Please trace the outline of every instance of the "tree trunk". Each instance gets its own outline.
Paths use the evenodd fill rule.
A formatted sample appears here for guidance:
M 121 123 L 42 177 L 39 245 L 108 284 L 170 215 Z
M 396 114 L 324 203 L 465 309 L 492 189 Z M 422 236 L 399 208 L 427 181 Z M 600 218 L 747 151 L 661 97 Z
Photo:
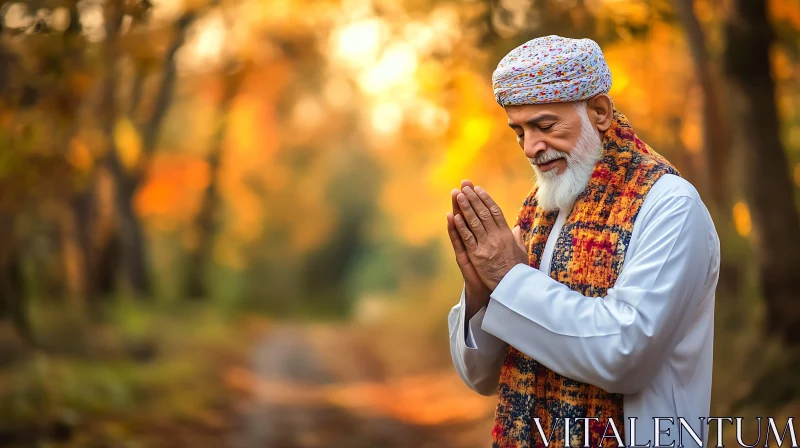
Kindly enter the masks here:
M 198 17 L 198 12 L 193 9 L 187 10 L 175 23 L 175 35 L 166 52 L 162 77 L 158 90 L 153 109 L 143 126 L 139 126 L 142 138 L 141 162 L 129 173 L 119 159 L 113 139 L 113 131 L 119 109 L 115 96 L 117 70 L 116 66 L 118 47 L 118 40 L 123 13 L 123 2 L 114 0 L 107 5 L 107 15 L 105 57 L 108 69 L 104 95 L 106 122 L 106 133 L 109 138 L 109 149 L 105 162 L 115 180 L 116 188 L 116 204 L 123 261 L 127 279 L 134 292 L 140 296 L 150 295 L 152 289 L 147 267 L 144 232 L 133 206 L 134 196 L 144 176 L 144 172 L 154 151 L 164 118 L 174 95 L 176 76 L 176 54 L 185 42 L 187 30 Z M 142 73 L 136 73 L 128 112 L 132 115 L 136 110 L 142 87 Z
M 176 58 L 177 52 L 185 42 L 187 30 L 199 16 L 196 10 L 188 10 L 175 22 L 174 37 L 165 54 L 162 76 L 153 110 L 143 130 L 143 147 L 142 152 L 147 156 L 151 155 L 155 148 L 162 124 L 173 98 L 177 73 Z
M 734 0 L 726 25 L 727 45 L 725 56 L 725 68 L 738 98 L 738 126 L 743 138 L 743 164 L 749 172 L 744 174 L 746 196 L 751 210 L 755 241 L 755 250 L 762 293 L 767 305 L 769 331 L 780 337 L 789 345 L 800 346 L 800 276 L 797 271 L 800 264 L 800 219 L 795 205 L 787 160 L 779 135 L 779 120 L 776 108 L 775 91 L 770 69 L 769 50 L 775 36 L 767 16 L 766 0 Z
M 14 240 L 13 225 L 13 217 L 3 213 L 0 217 L 0 229 L 5 240 L 0 242 L 0 319 L 9 319 L 20 337 L 33 347 L 38 348 L 39 346 L 33 335 L 28 316 L 26 302 L 26 292 L 24 286 L 22 269 L 20 257 L 20 253 Z
M 203 298 L 208 296 L 210 290 L 206 271 L 213 257 L 213 245 L 219 224 L 216 214 L 220 204 L 218 194 L 221 169 L 221 161 L 223 145 L 232 104 L 241 83 L 242 69 L 240 72 L 226 77 L 223 96 L 219 105 L 219 123 L 213 138 L 211 147 L 207 157 L 210 178 L 202 199 L 201 209 L 195 220 L 195 230 L 197 234 L 197 245 L 189 260 L 186 281 L 186 295 L 190 298 Z
M 113 136 L 118 110 L 116 98 L 117 80 L 118 75 L 117 62 L 119 48 L 118 41 L 124 10 L 124 2 L 120 0 L 110 0 L 106 6 L 106 38 L 103 57 L 107 67 L 103 87 L 101 112 L 104 117 L 104 129 L 108 143 L 105 164 L 114 178 L 116 193 L 115 203 L 118 219 L 118 227 L 122 252 L 123 265 L 128 283 L 135 294 L 139 296 L 148 296 L 151 291 L 145 255 L 145 243 L 140 223 L 133 210 L 132 200 L 136 187 L 136 182 L 126 172 L 119 158 Z
M 89 303 L 93 303 L 97 296 L 98 290 L 95 277 L 96 269 L 96 259 L 92 235 L 93 223 L 95 216 L 93 212 L 94 199 L 93 190 L 90 185 L 83 190 L 75 194 L 70 203 L 72 211 L 76 224 L 76 238 L 80 253 L 80 264 L 82 280 L 81 285 L 82 293 Z
M 137 296 L 143 297 L 150 295 L 152 290 L 149 275 L 147 270 L 146 243 L 140 221 L 133 208 L 133 198 L 139 183 L 127 175 L 116 153 L 108 158 L 109 166 L 115 178 L 116 194 L 115 206 L 118 218 L 119 240 L 121 245 L 122 263 L 129 285 Z
M 117 190 L 117 208 L 119 220 L 123 259 L 129 282 L 138 295 L 149 295 L 151 291 L 150 279 L 147 270 L 145 240 L 141 224 L 133 208 L 134 196 L 143 178 L 147 163 L 154 151 L 164 118 L 174 95 L 176 75 L 176 53 L 184 44 L 187 30 L 197 17 L 196 10 L 188 10 L 178 20 L 175 25 L 175 36 L 165 54 L 164 67 L 153 110 L 144 126 L 140 127 L 142 135 L 142 160 L 132 173 L 128 173 L 122 165 L 115 151 L 108 158 L 109 167 L 116 180 Z M 137 74 L 134 83 L 134 90 L 132 96 L 132 104 L 128 106 L 131 112 L 135 111 L 141 92 L 141 74 Z
M 732 203 L 730 194 L 731 186 L 728 174 L 730 169 L 730 142 L 723 115 L 720 92 L 720 76 L 715 70 L 706 48 L 705 37 L 700 24 L 693 10 L 693 0 L 675 0 L 675 4 L 685 31 L 693 63 L 695 75 L 703 96 L 702 102 L 704 167 L 707 174 L 703 189 L 710 194 L 712 204 L 717 216 L 730 213 Z

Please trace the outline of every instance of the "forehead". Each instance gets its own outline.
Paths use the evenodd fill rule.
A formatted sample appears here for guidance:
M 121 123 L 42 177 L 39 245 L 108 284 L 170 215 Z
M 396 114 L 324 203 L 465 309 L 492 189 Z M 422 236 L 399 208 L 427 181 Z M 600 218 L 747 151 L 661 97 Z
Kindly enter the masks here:
M 572 103 L 562 102 L 560 103 L 538 104 L 512 105 L 506 106 L 504 108 L 508 116 L 508 120 L 509 124 L 517 124 L 521 125 L 528 121 L 547 116 L 557 119 L 569 119 L 577 115 L 577 111 Z

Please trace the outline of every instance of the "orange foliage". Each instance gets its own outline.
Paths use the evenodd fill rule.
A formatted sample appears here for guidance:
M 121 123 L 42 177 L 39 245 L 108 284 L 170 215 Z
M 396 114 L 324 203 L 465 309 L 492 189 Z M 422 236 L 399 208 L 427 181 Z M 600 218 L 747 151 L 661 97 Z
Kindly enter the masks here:
M 655 22 L 651 25 L 650 37 L 645 40 L 626 41 L 604 47 L 603 52 L 611 68 L 613 80 L 611 95 L 615 102 L 615 107 L 628 116 L 633 126 L 648 138 L 648 143 L 658 150 L 662 143 L 671 144 L 674 140 L 674 129 L 669 126 L 673 118 L 682 122 L 698 115 L 699 102 L 689 102 L 686 93 L 692 84 L 694 76 L 693 68 L 681 30 L 674 25 Z M 697 132 L 688 130 L 689 134 L 683 136 L 691 146 L 696 146 Z M 663 147 L 660 151 L 670 154 Z
M 158 154 L 151 163 L 148 179 L 136 196 L 134 202 L 137 213 L 163 230 L 174 230 L 177 225 L 186 225 L 198 211 L 200 196 L 209 182 L 208 164 L 203 160 L 191 155 L 176 155 Z
M 93 158 L 90 150 L 87 144 L 78 137 L 72 139 L 66 157 L 68 162 L 76 168 L 83 172 L 87 172 L 92 168 L 93 162 Z
M 733 208 L 733 215 L 735 227 L 738 234 L 744 237 L 746 237 L 750 235 L 752 228 L 751 215 L 748 207 L 746 203 L 742 201 L 738 201 Z
M 795 0 L 771 0 L 768 2 L 769 14 L 773 20 L 786 20 L 796 29 L 800 29 L 800 4 Z

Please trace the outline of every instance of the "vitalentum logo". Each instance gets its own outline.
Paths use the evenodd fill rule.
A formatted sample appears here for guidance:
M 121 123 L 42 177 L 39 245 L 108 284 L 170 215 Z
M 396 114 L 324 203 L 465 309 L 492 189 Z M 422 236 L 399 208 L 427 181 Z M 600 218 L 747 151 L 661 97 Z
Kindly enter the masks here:
M 554 435 L 559 424 L 564 428 L 564 446 L 574 446 L 580 443 L 586 448 L 600 448 L 604 446 L 616 446 L 628 448 L 665 448 L 710 447 L 718 448 L 736 446 L 748 448 L 765 447 L 788 447 L 797 448 L 798 444 L 792 416 L 782 426 L 771 417 L 765 418 L 759 417 L 745 421 L 744 417 L 700 417 L 692 424 L 684 418 L 662 417 L 654 417 L 651 422 L 643 422 L 635 417 L 628 418 L 627 427 L 630 433 L 630 441 L 627 445 L 618 425 L 612 418 L 604 419 L 606 426 L 601 440 L 591 446 L 589 431 L 583 431 L 583 441 L 575 440 L 576 429 L 589 427 L 591 421 L 600 422 L 599 418 L 559 418 L 554 420 L 548 437 L 539 418 L 533 418 L 538 434 L 532 434 L 535 442 L 541 441 L 547 448 L 552 443 L 559 446 L 561 441 L 554 441 Z M 726 432 L 735 429 L 735 444 L 723 444 Z M 707 435 L 713 423 L 716 427 L 714 445 Z M 744 441 L 744 426 L 748 427 L 749 440 Z M 753 435 L 751 430 L 757 427 L 757 434 Z

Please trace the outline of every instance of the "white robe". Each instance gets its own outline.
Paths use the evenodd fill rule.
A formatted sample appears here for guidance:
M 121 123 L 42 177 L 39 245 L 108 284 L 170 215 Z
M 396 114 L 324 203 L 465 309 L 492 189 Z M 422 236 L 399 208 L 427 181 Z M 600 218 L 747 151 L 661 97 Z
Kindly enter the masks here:
M 505 276 L 492 293 L 489 303 L 474 315 L 465 330 L 465 299 L 463 289 L 460 301 L 451 310 L 448 317 L 451 353 L 458 374 L 471 389 L 483 395 L 495 395 L 506 348 L 510 345 L 563 376 L 600 387 L 609 392 L 624 394 L 625 441 L 632 446 L 630 417 L 636 417 L 636 444 L 658 443 L 654 436 L 655 417 L 671 417 L 676 424 L 660 420 L 660 431 L 670 428 L 670 435 L 660 435 L 660 444 L 678 446 L 678 417 L 682 417 L 705 443 L 709 429 L 706 419 L 710 408 L 715 290 L 718 281 L 720 252 L 719 239 L 709 214 L 693 185 L 678 176 L 665 174 L 655 182 L 645 198 L 634 225 L 625 261 L 617 281 L 604 298 L 585 296 L 548 277 L 553 248 L 567 214 L 561 210 L 546 244 L 540 270 L 519 263 Z M 686 429 L 680 431 L 684 447 L 698 446 Z

